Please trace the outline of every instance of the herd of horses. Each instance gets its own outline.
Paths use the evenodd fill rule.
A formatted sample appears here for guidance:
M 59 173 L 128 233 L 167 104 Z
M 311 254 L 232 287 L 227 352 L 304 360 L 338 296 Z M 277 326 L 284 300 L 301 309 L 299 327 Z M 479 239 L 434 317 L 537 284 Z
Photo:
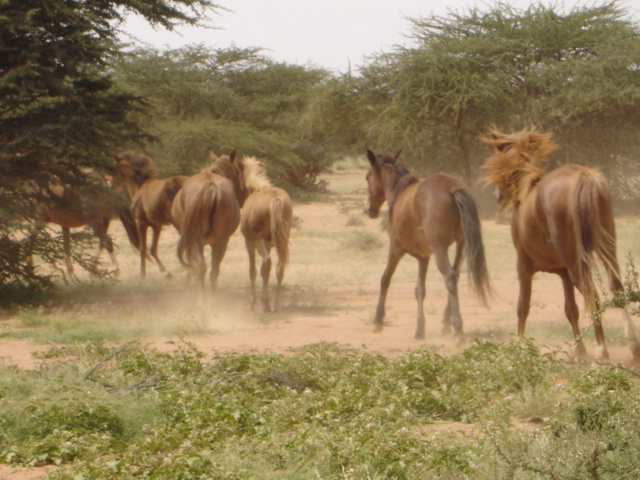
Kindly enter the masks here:
M 549 135 L 532 127 L 507 134 L 494 129 L 480 139 L 492 148 L 492 154 L 482 166 L 484 186 L 495 186 L 501 210 L 513 209 L 511 232 L 517 255 L 517 272 L 520 290 L 517 306 L 517 336 L 523 337 L 531 303 L 532 279 L 536 272 L 556 273 L 562 281 L 565 299 L 564 309 L 575 339 L 575 356 L 580 359 L 588 358 L 579 327 L 579 311 L 575 296 L 575 288 L 584 296 L 585 314 L 592 318 L 599 361 L 609 359 L 599 311 L 600 302 L 592 271 L 597 258 L 603 263 L 610 290 L 615 293 L 623 290 L 616 250 L 616 237 L 610 191 L 600 170 L 576 164 L 566 164 L 546 174 L 540 166 L 556 148 Z M 176 176 L 159 181 L 152 158 L 133 151 L 115 156 L 118 172 L 131 197 L 131 211 L 137 229 L 128 236 L 140 252 L 140 274 L 145 276 L 145 261 L 152 257 L 162 273 L 168 274 L 156 251 L 162 227 L 172 224 L 180 234 L 177 251 L 179 261 L 198 281 L 201 296 L 208 299 L 215 293 L 220 267 L 230 237 L 239 226 L 244 237 L 250 264 L 251 307 L 257 302 L 255 250 L 261 255 L 262 301 L 264 311 L 271 311 L 268 288 L 271 265 L 270 251 L 274 246 L 277 253 L 275 311 L 280 308 L 281 287 L 288 258 L 288 248 L 292 217 L 292 202 L 285 191 L 270 184 L 262 162 L 254 158 L 238 159 L 235 151 L 220 157 L 210 152 L 210 166 L 193 176 Z M 374 321 L 374 332 L 383 330 L 387 292 L 396 267 L 403 256 L 408 253 L 418 261 L 418 279 L 415 289 L 417 305 L 416 339 L 425 337 L 424 297 L 426 275 L 430 258 L 434 256 L 448 293 L 443 319 L 443 330 L 464 338 L 457 288 L 462 261 L 466 259 L 470 285 L 485 304 L 493 292 L 489 277 L 477 207 L 468 187 L 459 178 L 446 174 L 435 174 L 419 180 L 399 162 L 399 155 L 376 154 L 368 150 L 367 155 L 370 166 L 366 177 L 368 189 L 367 216 L 376 219 L 384 202 L 388 203 L 389 217 L 388 224 L 389 246 L 386 266 L 381 278 L 379 298 Z M 635 361 L 640 363 L 640 345 L 633 322 L 626 308 L 622 308 L 626 335 Z M 205 294 L 206 267 L 203 251 L 205 245 L 211 246 L 210 295 Z M 149 226 L 153 232 L 150 256 L 147 251 L 146 238 Z M 456 243 L 453 263 L 449 259 L 448 248 Z

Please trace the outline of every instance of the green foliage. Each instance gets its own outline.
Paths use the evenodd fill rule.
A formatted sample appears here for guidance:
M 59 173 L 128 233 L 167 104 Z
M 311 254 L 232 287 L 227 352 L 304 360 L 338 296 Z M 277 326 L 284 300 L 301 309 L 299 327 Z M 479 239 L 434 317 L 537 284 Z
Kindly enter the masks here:
M 631 457 L 640 447 L 637 414 L 637 380 L 625 371 L 612 368 L 598 371 L 575 370 L 541 353 L 531 342 L 498 345 L 480 341 L 459 354 L 447 358 L 425 348 L 392 358 L 365 350 L 323 343 L 291 350 L 287 355 L 268 353 L 219 353 L 209 362 L 190 344 L 181 345 L 174 354 L 164 354 L 130 343 L 117 348 L 97 344 L 54 351 L 61 361 L 31 373 L 7 367 L 0 370 L 0 449 L 3 461 L 17 464 L 54 463 L 65 465 L 51 478 L 128 478 L 132 475 L 175 478 L 310 478 L 495 478 L 496 472 L 513 472 L 509 478 L 528 478 L 532 471 L 584 471 L 594 467 L 602 478 L 631 471 Z M 571 397 L 535 432 L 508 429 L 514 410 L 529 391 L 562 399 L 557 385 L 568 378 Z M 478 421 L 485 433 L 472 437 L 427 433 L 432 422 Z M 591 460 L 594 444 L 603 444 L 597 466 Z M 544 466 L 534 463 L 546 458 Z M 624 424 L 625 434 L 617 431 Z

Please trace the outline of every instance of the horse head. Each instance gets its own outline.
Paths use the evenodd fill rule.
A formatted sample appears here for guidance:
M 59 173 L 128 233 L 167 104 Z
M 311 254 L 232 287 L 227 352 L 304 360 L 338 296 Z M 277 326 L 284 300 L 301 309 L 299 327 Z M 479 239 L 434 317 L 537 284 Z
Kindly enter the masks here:
M 117 185 L 122 182 L 126 185 L 132 199 L 136 192 L 144 183 L 158 175 L 158 170 L 154 164 L 153 159 L 149 156 L 133 151 L 127 151 L 121 154 L 114 154 L 114 159 L 119 178 L 114 177 L 114 184 Z
M 396 194 L 396 188 L 400 183 L 400 178 L 407 177 L 408 181 L 402 185 L 406 186 L 413 182 L 415 179 L 402 164 L 397 161 L 402 151 L 398 151 L 394 157 L 384 154 L 376 155 L 371 150 L 367 150 L 367 156 L 370 164 L 370 168 L 366 177 L 368 188 L 368 201 L 365 213 L 371 218 L 377 218 L 381 207 L 385 200 L 389 203 L 390 209 Z

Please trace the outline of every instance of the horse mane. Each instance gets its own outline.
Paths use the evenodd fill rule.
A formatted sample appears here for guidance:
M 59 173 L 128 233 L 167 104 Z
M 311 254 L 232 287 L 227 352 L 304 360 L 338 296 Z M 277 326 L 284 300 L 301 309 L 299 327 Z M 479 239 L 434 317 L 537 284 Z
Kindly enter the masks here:
M 218 157 L 211 163 L 209 167 L 207 167 L 202 171 L 208 171 L 212 173 L 220 175 L 226 178 L 232 179 L 240 175 L 240 170 L 238 166 L 233 162 L 231 162 L 229 155 L 223 155 Z
M 387 199 L 389 207 L 389 216 L 391 217 L 395 200 L 402 191 L 412 184 L 419 181 L 417 177 L 413 174 L 400 162 L 389 155 L 384 154 L 378 156 L 381 160 L 381 165 L 389 168 L 393 172 L 394 176 L 392 180 L 392 183 L 394 187 L 394 194 L 392 199 Z
M 541 180 L 545 173 L 538 165 L 548 160 L 549 155 L 558 148 L 552 140 L 550 134 L 542 133 L 533 126 L 514 133 L 504 134 L 495 128 L 491 129 L 490 135 L 481 137 L 480 140 L 494 147 L 493 155 L 487 159 L 482 168 L 486 173 L 481 179 L 485 185 L 499 185 L 502 189 L 501 209 L 504 210 L 511 206 L 517 206 L 529 193 L 534 186 Z
M 243 162 L 245 166 L 244 173 L 244 179 L 245 185 L 249 193 L 273 186 L 266 174 L 266 170 L 263 162 L 254 157 L 244 157 Z
M 127 151 L 118 156 L 125 159 L 132 169 L 132 176 L 136 184 L 140 186 L 150 179 L 155 178 L 158 174 L 158 170 L 154 163 L 153 159 L 149 156 L 135 151 Z

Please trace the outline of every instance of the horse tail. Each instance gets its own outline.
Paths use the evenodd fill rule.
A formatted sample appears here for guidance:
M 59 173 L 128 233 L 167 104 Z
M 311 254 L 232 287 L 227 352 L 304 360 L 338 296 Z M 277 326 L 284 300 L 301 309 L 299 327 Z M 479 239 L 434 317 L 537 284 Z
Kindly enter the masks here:
M 487 297 L 492 291 L 486 261 L 483 242 L 482 238 L 481 225 L 476 204 L 468 189 L 460 188 L 453 191 L 453 197 L 459 213 L 461 220 L 466 247 L 467 260 L 470 282 L 474 290 L 486 306 L 487 303 Z
M 280 263 L 283 268 L 288 264 L 289 256 L 289 240 L 291 225 L 289 215 L 287 215 L 287 203 L 284 198 L 276 197 L 270 202 L 271 235 Z
M 116 209 L 116 213 L 118 217 L 122 223 L 131 244 L 138 252 L 140 248 L 140 236 L 134 216 L 131 208 L 127 206 L 121 206 Z
M 203 260 L 201 247 L 206 236 L 209 232 L 211 227 L 211 219 L 217 207 L 218 199 L 218 186 L 214 184 L 208 184 L 207 186 L 200 189 L 188 204 L 188 208 L 186 208 L 184 220 L 177 248 L 177 255 L 179 260 L 183 267 L 190 269 L 196 264 Z
M 616 256 L 616 243 L 612 220 L 613 216 L 610 191 L 601 172 L 593 169 L 587 169 L 577 174 L 570 199 L 569 212 L 572 217 L 572 222 L 577 242 L 577 269 L 579 278 L 574 279 L 586 302 L 588 297 L 595 298 L 596 293 L 591 274 L 591 270 L 596 256 L 602 261 L 605 266 L 614 276 L 614 281 L 617 289 L 622 289 L 622 282 Z M 585 305 L 590 313 L 595 305 Z

